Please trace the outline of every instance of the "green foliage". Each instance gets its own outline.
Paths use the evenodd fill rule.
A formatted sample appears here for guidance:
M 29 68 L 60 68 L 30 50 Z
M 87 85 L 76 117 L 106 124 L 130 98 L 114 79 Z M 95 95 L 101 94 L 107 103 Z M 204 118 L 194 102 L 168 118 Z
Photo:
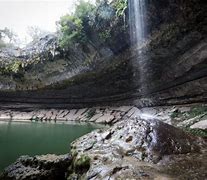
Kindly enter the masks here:
M 11 72 L 18 73 L 22 67 L 22 62 L 18 61 L 14 61 L 11 65 L 10 63 L 10 67 L 9 65 L 8 68 Z
M 207 114 L 207 107 L 198 107 L 200 106 L 192 108 L 188 115 L 188 118 L 192 118 L 203 114 Z
M 86 18 L 88 18 L 95 8 L 95 6 L 89 2 L 83 0 L 79 0 L 77 4 L 76 5 L 75 11 L 74 13 L 70 15 L 68 14 L 62 17 L 61 18 L 59 23 L 60 27 L 60 36 L 59 43 L 62 48 L 66 48 L 70 47 L 70 45 L 77 42 L 82 43 L 86 42 L 87 41 L 87 37 L 85 32 L 84 31 L 84 23 Z
M 109 38 L 111 37 L 110 30 L 106 30 L 104 31 L 99 33 L 99 35 L 100 39 L 104 41 L 104 42 Z
M 183 112 L 183 113 L 178 110 L 174 111 L 171 115 L 172 120 L 173 119 L 178 118 L 182 118 L 183 120 L 193 118 L 200 115 L 207 114 L 207 107 L 203 106 L 195 106 L 193 107 L 192 107 L 190 111 L 187 112 Z
M 10 47 L 17 43 L 17 35 L 11 30 L 7 28 L 3 28 L 5 29 L 0 29 L 0 48 L 6 47 Z
M 84 35 L 82 31 L 83 30 L 82 21 L 82 20 L 74 16 L 68 15 L 64 15 L 66 16 L 61 17 L 60 23 L 61 27 L 60 29 L 61 33 L 61 36 L 59 40 L 60 45 L 62 48 L 66 48 L 68 47 L 73 43 L 77 41 L 82 41 L 84 39 Z
M 78 153 L 76 149 L 71 149 L 71 154 L 73 158 L 77 156 L 78 154 Z
M 207 131 L 206 130 L 198 129 L 185 128 L 184 130 L 189 133 L 193 135 L 203 137 L 207 137 Z
M 95 8 L 95 6 L 89 2 L 84 0 L 79 0 L 77 4 L 76 3 L 76 7 L 75 11 L 74 16 L 79 18 L 83 20 L 85 18 L 89 16 L 94 12 Z
M 117 0 L 114 2 L 114 6 L 116 10 L 116 15 L 119 17 L 123 16 L 124 14 L 125 16 L 125 10 L 127 9 L 128 5 L 128 1 L 126 0 Z
M 74 168 L 76 172 L 81 171 L 88 170 L 90 168 L 90 164 L 91 160 L 90 157 L 84 154 L 83 153 L 80 157 L 75 159 L 74 164 Z
M 173 112 L 170 116 L 172 119 L 177 118 L 183 115 L 182 114 L 179 110 L 177 110 Z
M 74 13 L 63 16 L 60 20 L 59 25 L 59 35 L 60 33 L 59 42 L 60 46 L 64 49 L 69 48 L 72 44 L 77 43 L 87 43 L 92 34 L 97 33 L 98 37 L 101 42 L 105 42 L 110 39 L 111 35 L 114 30 L 113 27 L 119 18 L 122 17 L 125 19 L 125 11 L 128 6 L 128 0 L 115 0 L 110 3 L 106 0 L 102 0 L 96 1 L 96 5 L 91 3 L 85 0 L 78 0 L 77 4 L 76 4 Z M 109 18 L 106 18 L 106 14 L 107 16 Z M 122 27 L 118 28 L 121 29 Z
M 1 70 L 0 70 L 2 74 L 16 74 L 20 72 L 23 68 L 24 67 L 24 63 L 18 60 L 15 60 L 10 63 L 1 67 Z

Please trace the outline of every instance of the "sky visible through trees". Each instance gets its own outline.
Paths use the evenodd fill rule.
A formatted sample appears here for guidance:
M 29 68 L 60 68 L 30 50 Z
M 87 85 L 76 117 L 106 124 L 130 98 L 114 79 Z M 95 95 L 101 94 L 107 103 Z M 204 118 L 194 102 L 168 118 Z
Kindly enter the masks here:
M 0 0 L 0 29 L 4 29 L 6 27 L 15 32 L 18 36 L 22 43 L 26 43 L 32 39 L 29 37 L 28 28 L 31 27 L 37 27 L 45 31 L 55 32 L 56 30 L 56 23 L 60 18 L 62 16 L 72 11 L 76 0 Z

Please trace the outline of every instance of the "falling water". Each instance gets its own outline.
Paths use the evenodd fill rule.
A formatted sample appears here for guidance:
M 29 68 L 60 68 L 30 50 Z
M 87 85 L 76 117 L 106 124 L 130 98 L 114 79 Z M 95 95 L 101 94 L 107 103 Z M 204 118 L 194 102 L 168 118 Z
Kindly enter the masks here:
M 146 7 L 145 2 L 147 0 L 129 0 L 130 25 L 130 29 L 131 41 L 133 44 L 135 43 L 140 46 L 142 44 L 145 39 L 146 35 L 145 28 L 145 24 L 144 19 L 146 11 Z
M 146 14 L 146 0 L 128 0 L 129 6 L 129 12 L 130 32 L 131 44 L 135 47 L 136 51 L 136 63 L 139 69 L 139 81 L 141 85 L 140 86 L 142 90 L 142 92 L 146 92 L 146 89 L 144 83 L 146 83 L 146 76 L 145 71 L 146 73 L 146 69 L 145 67 L 147 63 L 146 61 L 146 57 L 144 57 L 141 50 L 142 49 L 141 47 L 146 39 L 145 16 Z

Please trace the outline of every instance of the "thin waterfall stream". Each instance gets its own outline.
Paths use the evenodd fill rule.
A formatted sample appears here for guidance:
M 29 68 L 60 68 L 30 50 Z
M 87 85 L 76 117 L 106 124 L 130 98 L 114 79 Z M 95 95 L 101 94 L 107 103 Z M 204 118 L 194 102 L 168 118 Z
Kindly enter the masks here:
M 145 92 L 146 94 L 146 85 L 143 83 L 146 83 L 146 73 L 145 75 L 146 70 L 146 66 L 147 62 L 146 61 L 146 57 L 143 57 L 142 51 L 141 48 L 145 41 L 147 32 L 145 24 L 146 8 L 146 1 L 144 0 L 129 0 L 128 3 L 129 7 L 129 11 L 130 31 L 130 36 L 131 44 L 135 47 L 136 59 L 136 64 L 138 65 L 139 71 L 139 76 L 140 86 L 144 94 Z

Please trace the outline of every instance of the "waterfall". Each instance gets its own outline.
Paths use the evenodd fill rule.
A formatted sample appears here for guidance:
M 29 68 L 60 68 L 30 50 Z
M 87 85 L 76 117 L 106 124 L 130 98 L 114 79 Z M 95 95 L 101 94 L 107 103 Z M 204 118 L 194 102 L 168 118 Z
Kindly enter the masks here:
M 129 10 L 129 16 L 130 28 L 130 32 L 131 44 L 135 47 L 136 53 L 136 63 L 139 69 L 139 75 L 140 91 L 142 91 L 142 93 L 146 93 L 146 69 L 147 67 L 146 66 L 147 62 L 146 57 L 144 57 L 141 51 L 141 47 L 146 39 L 145 16 L 146 18 L 146 0 L 128 0 Z
M 146 8 L 145 1 L 147 0 L 129 0 L 129 9 L 130 25 L 130 29 L 131 41 L 133 44 L 136 43 L 136 45 L 140 46 L 145 39 L 146 35 L 145 26 L 144 17 L 146 12 Z

